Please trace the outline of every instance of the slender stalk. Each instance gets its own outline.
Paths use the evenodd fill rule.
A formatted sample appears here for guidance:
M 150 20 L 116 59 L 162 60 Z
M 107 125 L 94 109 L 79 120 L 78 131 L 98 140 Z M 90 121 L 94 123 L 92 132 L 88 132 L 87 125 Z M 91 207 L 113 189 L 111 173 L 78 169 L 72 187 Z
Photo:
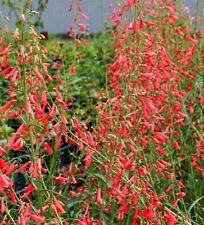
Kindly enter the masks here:
M 8 209 L 7 210 L 7 206 L 5 209 L 6 213 L 10 219 L 12 221 L 13 225 L 17 225 L 17 224 L 11 215 Z
M 51 161 L 50 166 L 49 174 L 48 183 L 52 181 L 52 179 L 54 176 L 54 172 L 56 168 L 56 164 L 57 160 L 58 150 L 56 149 L 52 150 L 54 151 L 52 157 Z
M 37 153 L 35 150 L 34 144 L 33 140 L 34 134 L 32 130 L 32 124 L 30 115 L 26 113 L 26 106 L 28 99 L 28 89 L 26 80 L 27 74 L 26 75 L 25 60 L 23 56 L 23 58 L 21 67 L 21 71 L 23 80 L 23 94 L 24 98 L 25 116 L 25 124 L 27 125 L 28 129 L 28 133 L 30 144 L 31 163 L 36 163 L 37 159 Z M 23 20 L 25 19 L 24 12 L 24 2 L 21 0 L 20 3 L 20 10 L 21 16 L 20 14 L 21 30 L 20 28 L 21 34 L 21 49 L 22 47 L 24 51 L 25 49 L 25 34 L 25 22 L 27 22 Z M 41 190 L 41 185 L 42 187 L 41 180 L 39 179 L 37 179 L 37 184 L 38 200 L 38 204 L 40 209 L 42 210 L 43 202 L 43 198 Z M 41 177 L 41 172 L 40 175 Z
M 199 7 L 200 3 L 199 2 L 201 1 L 197 0 L 196 1 L 196 11 L 195 22 L 194 31 L 198 30 L 197 29 L 197 25 L 199 17 Z

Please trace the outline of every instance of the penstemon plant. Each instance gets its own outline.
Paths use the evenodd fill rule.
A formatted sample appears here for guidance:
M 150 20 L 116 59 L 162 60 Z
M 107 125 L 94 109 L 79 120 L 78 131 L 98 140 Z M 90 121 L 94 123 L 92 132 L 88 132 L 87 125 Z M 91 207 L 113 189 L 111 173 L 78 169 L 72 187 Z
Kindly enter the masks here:
M 16 119 L 20 125 L 11 137 L 7 137 L 7 142 L 3 147 L 1 144 L 1 155 L 6 155 L 7 161 L 1 157 L 1 184 L 0 188 L 1 196 L 1 221 L 5 224 L 13 223 L 13 224 L 44 223 L 48 216 L 48 221 L 58 220 L 62 224 L 61 214 L 64 214 L 63 203 L 59 200 L 62 196 L 58 183 L 68 184 L 69 177 L 64 178 L 57 174 L 59 167 L 59 157 L 60 153 L 59 149 L 64 139 L 67 144 L 69 142 L 67 134 L 67 121 L 64 115 L 68 108 L 59 90 L 61 83 L 60 81 L 54 86 L 52 94 L 48 92 L 49 87 L 52 83 L 54 78 L 49 75 L 46 61 L 47 50 L 39 43 L 43 37 L 38 35 L 33 27 L 26 28 L 27 22 L 27 15 L 24 10 L 24 2 L 20 0 L 19 25 L 19 29 L 13 33 L 14 42 L 7 46 L 1 45 L 1 56 L 3 59 L 1 63 L 1 76 L 8 80 L 10 87 L 8 93 L 8 102 L 0 108 L 1 118 L 5 122 L 11 119 Z M 20 177 L 23 182 L 23 189 L 19 191 L 16 183 Z M 55 185 L 56 189 L 52 186 Z
M 73 59 L 67 64 L 63 59 L 57 75 L 51 71 L 56 67 L 56 61 L 52 66 L 48 58 L 48 51 L 41 43 L 42 36 L 37 33 L 29 21 L 30 12 L 25 10 L 25 4 L 31 4 L 33 1 L 20 1 L 18 24 L 19 29 L 13 33 L 14 41 L 6 45 L 2 36 L 0 40 L 0 75 L 6 80 L 9 87 L 6 102 L 1 102 L 0 115 L 2 124 L 9 124 L 12 119 L 20 125 L 7 133 L 6 129 L 1 133 L 4 138 L 0 145 L 0 218 L 3 224 L 73 224 L 82 225 L 135 224 L 200 225 L 203 220 L 203 191 L 202 184 L 204 175 L 203 158 L 204 149 L 203 136 L 204 123 L 203 112 L 203 77 L 204 59 L 203 32 L 191 30 L 189 17 L 178 2 L 169 0 L 149 1 L 132 0 L 114 1 L 112 14 L 109 18 L 114 28 L 112 36 L 114 43 L 113 64 L 107 65 L 106 88 L 98 97 L 96 125 L 90 128 L 69 113 L 67 102 L 70 97 L 70 77 L 78 76 L 77 66 L 81 59 L 79 48 L 81 44 L 88 48 L 87 42 L 77 34 L 77 28 L 82 33 L 86 32 L 86 26 L 79 22 L 79 17 L 89 19 L 82 11 L 81 1 L 72 0 L 70 4 L 70 11 L 74 10 L 73 25 L 67 34 L 74 39 Z M 63 163 L 62 156 L 66 157 Z M 22 185 L 18 185 L 20 179 Z
M 202 109 L 203 89 L 203 81 L 202 72 L 203 64 L 201 53 L 203 46 L 202 32 L 192 33 L 185 15 L 181 15 L 177 9 L 182 10 L 180 6 L 172 1 L 152 1 L 148 2 L 130 0 L 117 3 L 120 7 L 114 9 L 110 18 L 114 24 L 115 32 L 112 36 L 115 40 L 115 62 L 108 67 L 109 80 L 107 101 L 97 106 L 99 114 L 99 122 L 92 133 L 88 132 L 83 133 L 82 127 L 73 120 L 78 136 L 86 147 L 85 165 L 88 184 L 84 186 L 91 188 L 89 197 L 84 204 L 89 207 L 79 224 L 88 223 L 94 218 L 100 218 L 101 224 L 175 224 L 179 223 L 186 224 L 198 224 L 203 220 L 201 207 L 203 199 L 202 183 L 203 175 L 203 121 Z M 130 19 L 125 19 L 129 13 L 133 14 Z

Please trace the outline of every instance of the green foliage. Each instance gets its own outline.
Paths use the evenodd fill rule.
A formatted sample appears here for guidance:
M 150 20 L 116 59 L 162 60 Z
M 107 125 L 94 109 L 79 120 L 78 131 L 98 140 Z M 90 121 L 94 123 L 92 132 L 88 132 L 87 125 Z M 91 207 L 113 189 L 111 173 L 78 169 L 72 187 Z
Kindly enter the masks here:
M 61 70 L 55 70 L 49 71 L 52 73 L 59 73 L 59 78 L 57 78 L 63 82 L 63 90 L 61 90 L 71 110 L 74 114 L 74 116 L 81 120 L 93 120 L 88 122 L 92 123 L 95 119 L 96 109 L 95 109 L 97 98 L 96 100 L 96 95 L 100 92 L 106 88 L 106 71 L 107 65 L 111 64 L 113 60 L 112 57 L 113 52 L 113 48 L 111 48 L 112 42 L 107 32 L 103 34 L 95 35 L 87 38 L 87 42 L 89 43 L 88 49 L 86 46 L 81 46 L 76 50 L 80 53 L 82 60 L 74 59 L 73 57 L 75 49 L 74 48 L 74 40 L 64 40 L 53 36 L 49 41 L 44 42 L 47 49 L 48 49 L 48 59 L 51 67 L 55 61 L 56 62 L 62 63 L 63 66 Z M 76 72 L 75 76 L 71 76 L 69 68 L 74 62 L 76 68 Z M 73 101 L 69 102 L 71 98 Z

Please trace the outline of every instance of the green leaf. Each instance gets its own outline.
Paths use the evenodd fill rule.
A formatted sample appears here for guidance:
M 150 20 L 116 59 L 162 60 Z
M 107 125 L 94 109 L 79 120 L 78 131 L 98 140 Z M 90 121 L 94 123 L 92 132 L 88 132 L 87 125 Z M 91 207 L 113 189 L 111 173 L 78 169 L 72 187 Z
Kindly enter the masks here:
M 199 198 L 191 204 L 187 211 L 190 212 L 191 212 L 192 208 L 202 199 L 204 198 L 204 196 L 203 196 Z
M 105 178 L 102 174 L 100 174 L 96 173 L 95 175 L 103 181 L 104 181 L 104 184 L 105 182 L 110 189 L 111 185 Z
M 107 218 L 103 212 L 102 214 L 102 218 L 105 225 L 109 225 Z

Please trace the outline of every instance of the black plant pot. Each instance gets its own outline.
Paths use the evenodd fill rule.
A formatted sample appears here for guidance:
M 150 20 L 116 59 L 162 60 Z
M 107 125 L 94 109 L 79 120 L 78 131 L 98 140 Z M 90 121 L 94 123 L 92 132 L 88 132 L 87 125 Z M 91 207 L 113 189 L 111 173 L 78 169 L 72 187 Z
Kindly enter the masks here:
M 79 151 L 78 148 L 76 144 L 67 144 L 63 146 L 60 149 L 60 162 L 62 167 L 68 167 L 72 161 L 73 162 L 79 155 Z
M 14 119 L 9 119 L 7 123 L 8 126 L 14 129 L 15 133 L 21 124 L 19 121 L 20 120 Z
M 14 179 L 14 189 L 17 195 L 21 195 L 24 191 L 24 189 L 26 185 L 26 181 L 24 175 L 21 173 L 16 173 Z
M 59 157 L 60 162 L 60 166 L 61 168 L 65 167 L 68 168 L 71 163 L 72 162 L 73 162 L 79 157 L 80 153 L 76 144 L 67 144 L 63 143 L 62 147 L 59 149 L 60 155 L 60 159 Z M 21 173 L 17 173 L 16 175 L 15 173 L 14 181 L 15 191 L 16 189 L 17 193 L 22 193 L 26 185 L 26 181 L 23 174 Z M 16 158 L 21 158 L 21 164 L 27 163 L 29 159 L 26 157 L 24 157 L 25 153 L 26 152 L 22 150 L 21 152 L 13 152 L 13 157 Z M 49 161 L 51 157 L 49 155 L 49 157 L 45 159 L 49 165 Z M 77 185 L 78 187 L 78 184 Z

